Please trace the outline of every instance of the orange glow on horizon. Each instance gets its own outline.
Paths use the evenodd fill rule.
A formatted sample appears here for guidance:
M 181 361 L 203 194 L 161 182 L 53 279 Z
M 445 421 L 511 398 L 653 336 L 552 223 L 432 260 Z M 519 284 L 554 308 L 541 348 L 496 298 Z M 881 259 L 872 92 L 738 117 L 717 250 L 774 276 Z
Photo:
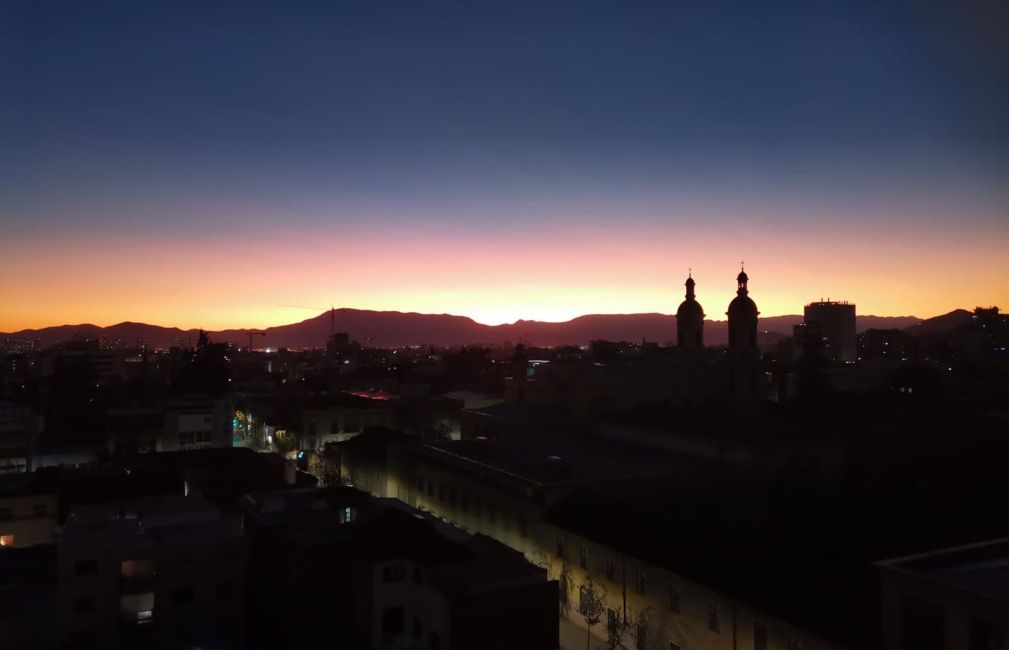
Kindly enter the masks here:
M 944 231 L 912 238 L 902 229 L 879 230 L 870 238 L 859 232 L 840 232 L 827 239 L 819 232 L 774 233 L 756 229 L 737 234 L 699 227 L 685 239 L 678 229 L 581 230 L 577 234 L 543 231 L 530 238 L 523 235 L 492 236 L 474 232 L 422 237 L 405 234 L 356 234 L 351 242 L 323 233 L 278 232 L 249 240 L 227 236 L 187 237 L 76 236 L 33 238 L 4 242 L 0 255 L 0 332 L 66 324 L 92 323 L 105 326 L 125 321 L 210 330 L 283 325 L 314 317 L 331 305 L 350 308 L 458 314 L 489 325 L 525 320 L 563 321 L 585 314 L 660 312 L 671 315 L 683 298 L 686 269 L 692 266 L 699 300 L 709 319 L 721 320 L 734 292 L 739 258 L 746 259 L 751 293 L 763 316 L 800 314 L 805 303 L 825 298 L 855 302 L 860 314 L 930 317 L 953 309 L 995 304 L 1009 308 L 1009 238 L 1005 224 L 961 233 L 951 223 Z

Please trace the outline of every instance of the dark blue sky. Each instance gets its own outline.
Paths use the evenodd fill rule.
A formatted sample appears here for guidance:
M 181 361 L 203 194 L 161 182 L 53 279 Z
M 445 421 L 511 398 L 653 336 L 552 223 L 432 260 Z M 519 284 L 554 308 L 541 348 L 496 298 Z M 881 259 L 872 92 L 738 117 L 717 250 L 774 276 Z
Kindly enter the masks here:
M 720 228 L 825 228 L 877 223 L 882 218 L 924 229 L 954 219 L 1004 234 L 1009 200 L 1009 25 L 1003 3 L 799 2 L 422 2 L 53 2 L 17 0 L 3 4 L 0 94 L 0 213 L 6 233 L 32 240 L 52 232 L 154 235 L 195 227 L 212 232 L 269 233 L 277 224 L 323 232 L 368 224 L 444 231 L 603 226 L 617 216 L 627 225 L 675 230 L 701 219 Z

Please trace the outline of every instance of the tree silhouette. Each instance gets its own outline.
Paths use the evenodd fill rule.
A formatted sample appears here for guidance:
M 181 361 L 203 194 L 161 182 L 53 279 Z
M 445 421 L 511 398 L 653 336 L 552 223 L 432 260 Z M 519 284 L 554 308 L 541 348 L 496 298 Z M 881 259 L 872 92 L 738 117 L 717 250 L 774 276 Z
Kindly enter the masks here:
M 188 356 L 181 373 L 172 386 L 172 393 L 176 395 L 193 394 L 202 394 L 216 396 L 224 394 L 227 390 L 230 377 L 229 360 L 227 356 L 227 344 L 211 342 L 206 332 L 200 330 L 196 351 L 187 351 Z
M 586 649 L 589 650 L 591 643 L 591 628 L 598 623 L 605 608 L 605 589 L 601 586 L 596 584 L 591 574 L 580 587 L 579 613 L 586 623 L 587 635 Z
M 622 621 L 619 612 L 615 617 L 607 620 L 607 648 L 610 650 L 627 650 L 623 642 L 624 632 L 628 626 L 627 621 Z

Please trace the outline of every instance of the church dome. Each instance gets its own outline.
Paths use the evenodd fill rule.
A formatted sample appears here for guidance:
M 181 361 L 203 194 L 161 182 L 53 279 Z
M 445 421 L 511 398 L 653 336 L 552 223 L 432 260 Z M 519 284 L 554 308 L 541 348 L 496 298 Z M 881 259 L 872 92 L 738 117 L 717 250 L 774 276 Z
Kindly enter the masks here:
M 679 307 L 676 314 L 677 318 L 680 319 L 690 317 L 698 317 L 703 318 L 704 314 L 703 309 L 697 301 L 692 299 L 689 299 L 682 302 Z
M 730 302 L 728 307 L 727 316 L 731 319 L 756 319 L 759 312 L 754 301 L 746 295 L 739 295 Z

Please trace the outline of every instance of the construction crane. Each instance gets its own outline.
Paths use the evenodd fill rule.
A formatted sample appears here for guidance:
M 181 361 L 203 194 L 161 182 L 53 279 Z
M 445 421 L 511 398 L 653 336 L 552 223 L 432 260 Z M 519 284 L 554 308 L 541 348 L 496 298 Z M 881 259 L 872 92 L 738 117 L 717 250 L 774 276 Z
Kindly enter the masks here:
M 247 350 L 248 352 L 252 352 L 252 342 L 253 336 L 261 336 L 265 337 L 267 332 L 257 331 L 253 331 L 251 330 L 246 332 L 246 333 L 249 338 L 249 342 Z
M 280 307 L 296 309 L 301 309 L 325 312 L 327 308 L 321 307 L 315 307 L 299 305 L 277 305 Z M 335 307 L 331 305 L 328 309 L 330 313 L 330 339 L 335 334 Z M 340 312 L 345 312 L 347 309 L 341 308 Z

